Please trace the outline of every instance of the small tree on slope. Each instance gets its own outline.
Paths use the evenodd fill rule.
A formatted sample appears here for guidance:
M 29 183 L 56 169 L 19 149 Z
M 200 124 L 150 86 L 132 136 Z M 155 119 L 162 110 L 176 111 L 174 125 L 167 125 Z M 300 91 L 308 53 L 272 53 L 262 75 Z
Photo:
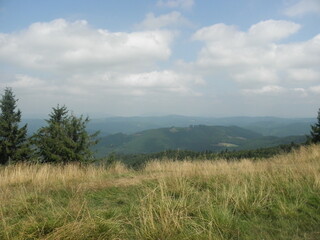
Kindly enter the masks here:
M 308 142 L 311 143 L 320 143 L 320 108 L 318 111 L 317 121 L 318 122 L 313 125 L 311 125 L 311 130 L 310 135 L 308 139 Z
M 31 151 L 27 142 L 27 125 L 25 125 L 21 128 L 19 128 L 19 124 L 21 120 L 21 111 L 16 109 L 16 102 L 18 101 L 13 94 L 12 89 L 6 87 L 5 92 L 0 101 L 0 111 L 1 109 L 0 118 L 0 164 L 5 164 L 9 162 L 23 161 L 29 159 Z

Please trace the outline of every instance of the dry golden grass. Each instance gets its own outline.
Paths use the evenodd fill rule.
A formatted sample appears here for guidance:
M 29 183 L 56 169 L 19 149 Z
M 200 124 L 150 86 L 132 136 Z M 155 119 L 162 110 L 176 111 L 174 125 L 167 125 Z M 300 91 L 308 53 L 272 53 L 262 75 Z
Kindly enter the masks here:
M 82 184 L 99 183 L 103 178 L 104 182 L 108 176 L 112 179 L 113 176 L 123 176 L 123 183 L 127 179 L 127 175 L 138 176 L 138 175 L 146 177 L 141 179 L 152 179 L 166 177 L 195 177 L 193 176 L 209 177 L 215 175 L 235 176 L 241 174 L 245 174 L 266 173 L 271 174 L 280 171 L 292 171 L 298 174 L 300 172 L 305 173 L 305 170 L 315 177 L 315 183 L 319 185 L 319 167 L 320 151 L 318 146 L 308 146 L 292 152 L 293 153 L 276 156 L 270 159 L 261 159 L 258 161 L 253 161 L 249 159 L 245 159 L 240 161 L 227 161 L 223 160 L 211 161 L 173 161 L 169 159 L 161 161 L 151 161 L 140 171 L 134 171 L 129 169 L 121 163 L 117 163 L 108 168 L 104 166 L 93 166 L 95 165 L 82 166 L 75 164 L 64 165 L 34 164 L 17 164 L 4 167 L 0 167 L 0 189 L 4 189 L 12 186 L 25 185 L 31 185 L 39 189 L 44 189 L 54 186 L 72 187 L 75 181 Z
M 164 177 L 166 176 L 171 177 L 193 177 L 195 176 L 208 177 L 216 175 L 223 175 L 233 177 L 243 174 L 249 175 L 252 174 L 259 174 L 264 173 L 268 175 L 275 173 L 284 171 L 307 174 L 308 173 L 315 177 L 316 183 L 319 184 L 320 151 L 319 146 L 315 145 L 316 146 L 303 147 L 288 154 L 279 155 L 269 159 L 261 159 L 254 161 L 250 159 L 244 159 L 240 161 L 228 161 L 224 160 L 210 161 L 172 161 L 169 159 L 162 161 L 154 161 L 147 163 L 144 169 L 145 174 Z
M 289 154 L 280 155 L 270 159 L 261 159 L 257 162 L 246 159 L 239 161 L 185 161 L 181 162 L 168 160 L 163 162 L 156 161 L 148 163 L 143 171 L 159 181 L 155 186 L 145 190 L 139 216 L 140 225 L 136 225 L 137 235 L 142 239 L 188 239 L 183 233 L 187 229 L 197 235 L 199 239 L 246 239 L 242 226 L 237 226 L 237 222 L 241 220 L 236 216 L 248 215 L 254 218 L 259 218 L 258 213 L 266 214 L 266 221 L 274 214 L 279 218 L 288 218 L 299 215 L 306 205 L 319 203 L 320 193 L 319 179 L 320 175 L 320 150 L 319 146 L 304 147 Z M 284 236 L 271 237 L 267 235 L 275 230 L 271 227 L 261 235 L 265 239 L 287 239 L 290 223 L 273 220 L 276 223 L 285 225 L 288 229 L 283 229 Z M 298 239 L 318 239 L 312 236 L 320 236 L 320 223 L 314 223 L 316 231 L 309 236 L 306 232 L 305 237 L 299 237 L 294 232 L 290 233 Z M 314 209 L 315 219 L 320 219 L 320 206 Z M 293 229 L 299 225 L 299 220 L 295 219 L 292 223 Z M 261 230 L 259 224 L 263 225 L 265 223 L 253 223 L 259 225 L 251 228 Z M 314 202 L 314 195 L 318 196 Z M 190 239 L 197 239 L 197 237 L 190 237 Z M 305 221 L 302 216 L 300 221 Z
M 40 189 L 44 189 L 55 186 L 72 187 L 75 182 L 79 182 L 85 185 L 91 182 L 98 182 L 106 176 L 126 174 L 130 171 L 122 163 L 117 163 L 107 169 L 103 166 L 95 166 L 91 165 L 83 166 L 75 164 L 64 165 L 34 164 L 18 164 L 0 168 L 0 187 L 1 189 L 12 186 L 23 185 L 31 185 Z
M 90 165 L 86 167 L 72 164 L 63 166 L 20 164 L 0 167 L 0 239 L 165 239 L 257 239 L 316 239 L 320 234 L 320 146 L 307 146 L 288 154 L 276 156 L 271 159 L 232 161 L 173 161 L 169 160 L 148 162 L 143 169 L 136 171 L 127 168 L 119 162 L 109 167 Z

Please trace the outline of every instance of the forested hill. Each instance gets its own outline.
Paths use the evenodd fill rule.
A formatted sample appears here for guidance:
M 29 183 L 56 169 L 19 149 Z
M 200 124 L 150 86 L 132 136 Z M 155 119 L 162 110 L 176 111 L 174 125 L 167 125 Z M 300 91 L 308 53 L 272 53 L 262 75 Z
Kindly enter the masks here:
M 99 143 L 95 147 L 98 156 L 103 156 L 109 153 L 122 153 L 126 154 L 139 153 L 149 153 L 158 152 L 170 149 L 172 150 L 176 149 L 198 151 L 220 151 L 226 149 L 234 150 L 253 149 L 263 147 L 270 147 L 293 142 L 300 143 L 305 141 L 305 137 L 303 136 L 280 137 L 264 136 L 263 135 L 246 129 L 235 126 L 213 126 L 197 125 L 183 128 L 176 127 L 153 129 L 144 131 L 129 135 L 121 133 L 111 135 L 101 138 Z

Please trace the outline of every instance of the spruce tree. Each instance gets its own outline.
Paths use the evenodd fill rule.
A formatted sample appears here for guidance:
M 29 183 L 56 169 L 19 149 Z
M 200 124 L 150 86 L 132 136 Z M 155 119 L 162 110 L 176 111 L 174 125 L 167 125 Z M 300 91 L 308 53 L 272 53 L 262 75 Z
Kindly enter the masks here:
M 313 125 L 311 125 L 311 130 L 310 135 L 308 139 L 308 142 L 311 143 L 320 143 L 320 108 L 318 111 L 317 121 L 318 122 Z
M 97 134 L 89 135 L 86 130 L 86 125 L 90 119 L 86 118 L 80 117 L 79 118 L 73 115 L 69 115 L 69 112 L 65 106 L 61 107 L 58 105 L 49 116 L 50 118 L 46 120 L 48 125 L 39 129 L 37 133 L 33 137 L 33 142 L 36 147 L 39 156 L 42 162 L 56 163 L 79 162 L 84 162 L 89 161 L 93 158 L 93 154 L 89 147 L 97 142 L 94 139 Z
M 1 100 L 0 101 L 0 111 L 1 109 L 0 118 L 0 164 L 6 164 L 10 162 L 24 161 L 29 159 L 31 153 L 27 139 L 27 124 L 20 128 L 19 124 L 21 120 L 21 111 L 16 109 L 16 104 L 18 100 L 16 100 L 11 88 L 6 88 Z

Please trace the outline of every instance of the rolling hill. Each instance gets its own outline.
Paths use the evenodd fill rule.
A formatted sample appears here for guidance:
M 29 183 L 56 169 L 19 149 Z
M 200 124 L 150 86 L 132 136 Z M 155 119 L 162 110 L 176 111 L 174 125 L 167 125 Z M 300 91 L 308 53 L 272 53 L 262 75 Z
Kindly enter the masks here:
M 235 126 L 220 126 L 192 125 L 188 127 L 178 127 L 162 128 L 147 130 L 132 134 L 126 134 L 120 133 L 114 134 L 101 138 L 99 143 L 94 147 L 100 157 L 113 152 L 126 154 L 141 153 L 149 153 L 158 152 L 170 149 L 176 149 L 198 151 L 220 151 L 225 149 L 236 150 L 253 149 L 263 147 L 268 147 L 291 143 L 291 142 L 300 143 L 305 141 L 305 136 L 290 136 L 286 137 L 264 136 L 262 134 L 246 129 Z

